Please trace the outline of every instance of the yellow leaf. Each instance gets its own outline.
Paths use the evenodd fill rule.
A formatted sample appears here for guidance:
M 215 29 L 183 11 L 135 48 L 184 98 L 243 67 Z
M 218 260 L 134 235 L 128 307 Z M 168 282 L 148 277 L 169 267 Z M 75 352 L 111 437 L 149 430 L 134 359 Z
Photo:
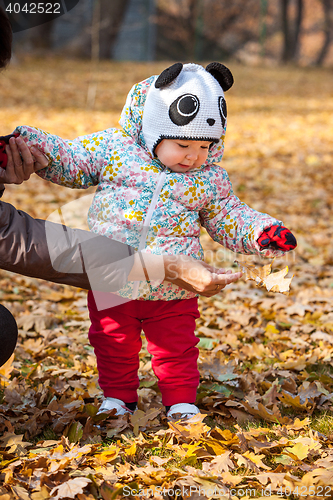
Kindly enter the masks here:
M 206 415 L 200 413 L 185 421 L 172 422 L 168 422 L 170 428 L 177 434 L 179 434 L 185 438 L 196 439 L 201 439 L 199 438 L 206 434 L 211 430 L 207 425 L 202 422 L 206 416 Z
M 247 458 L 257 465 L 259 467 L 263 469 L 270 470 L 271 470 L 271 468 L 263 463 L 261 459 L 265 457 L 265 455 L 264 454 L 260 455 L 258 455 L 252 452 L 248 451 L 247 450 L 244 454 L 243 452 L 243 456 Z
M 306 411 L 312 406 L 308 401 L 308 399 L 306 399 L 304 403 L 301 403 L 300 399 L 300 395 L 295 396 L 286 391 L 283 391 L 282 394 L 279 394 L 278 397 L 282 403 L 286 404 L 285 405 L 293 407 L 293 408 L 301 410 Z
M 130 447 L 125 449 L 124 451 L 126 455 L 130 457 L 134 457 L 136 453 L 137 449 L 137 446 L 135 442 L 134 441 Z
M 102 452 L 95 455 L 95 458 L 101 466 L 102 465 L 111 462 L 118 456 L 120 450 L 116 445 L 112 445 L 114 446 L 110 446 L 107 450 L 105 450 Z
M 187 445 L 185 444 L 181 446 L 186 450 L 185 457 L 187 457 L 196 456 L 195 451 L 197 451 L 200 447 L 200 445 L 198 444 L 191 444 Z
M 287 429 L 298 430 L 303 429 L 309 426 L 310 424 L 310 418 L 306 417 L 305 419 L 301 420 L 298 418 L 296 418 L 294 422 L 292 424 L 288 424 L 287 427 Z
M 322 446 L 318 440 L 314 438 L 314 434 L 310 432 L 310 437 L 306 436 L 300 436 L 292 442 L 294 442 L 294 447 L 285 448 L 285 451 L 289 452 L 290 454 L 295 455 L 297 459 L 302 460 L 312 451 L 318 452 Z
M 0 371 L 0 376 L 2 376 L 8 379 L 14 367 L 12 365 L 13 360 L 14 360 L 15 355 L 14 352 L 4 365 L 1 366 Z
M 279 333 L 279 331 L 275 326 L 273 323 L 268 323 L 265 329 L 265 331 L 266 333 L 277 334 Z
M 300 442 L 291 447 L 287 447 L 284 451 L 288 453 L 292 458 L 295 457 L 299 460 L 304 460 L 308 455 L 310 451 L 310 447 L 307 445 Z
M 225 452 L 227 448 L 226 444 L 210 437 L 207 439 L 202 439 L 202 444 L 207 451 L 212 454 L 217 456 L 220 455 Z M 238 443 L 238 438 L 237 441 Z
M 252 280 L 256 282 L 258 286 L 266 287 L 267 291 L 285 293 L 289 292 L 289 289 L 292 278 L 284 278 L 288 272 L 288 265 L 280 271 L 273 273 L 271 271 L 271 264 L 266 265 L 262 267 L 257 267 L 251 264 L 241 264 L 236 261 L 242 270 L 245 280 Z

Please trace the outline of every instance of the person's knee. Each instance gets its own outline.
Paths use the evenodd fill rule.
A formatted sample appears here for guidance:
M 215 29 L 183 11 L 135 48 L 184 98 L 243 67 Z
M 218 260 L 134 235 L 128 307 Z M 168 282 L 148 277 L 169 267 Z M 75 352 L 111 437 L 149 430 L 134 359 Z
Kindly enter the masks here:
M 14 351 L 17 341 L 18 334 L 18 330 L 16 322 L 13 316 L 8 309 L 7 309 L 2 305 L 0 305 L 0 366 L 2 366 L 10 357 Z

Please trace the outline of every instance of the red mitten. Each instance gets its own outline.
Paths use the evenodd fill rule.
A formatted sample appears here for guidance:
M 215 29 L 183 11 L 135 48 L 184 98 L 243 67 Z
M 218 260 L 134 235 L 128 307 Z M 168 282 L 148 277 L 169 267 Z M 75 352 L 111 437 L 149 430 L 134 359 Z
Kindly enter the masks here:
M 18 137 L 19 135 L 17 132 L 16 134 L 12 134 L 5 136 L 0 136 L 0 167 L 4 169 L 6 168 L 8 160 L 8 157 L 5 148 L 6 144 L 8 144 L 11 137 Z
M 257 241 L 261 248 L 262 249 L 268 248 L 276 250 L 288 251 L 292 250 L 297 246 L 297 242 L 295 237 L 286 227 L 282 226 L 276 224 L 264 230 L 262 234 L 259 237 Z

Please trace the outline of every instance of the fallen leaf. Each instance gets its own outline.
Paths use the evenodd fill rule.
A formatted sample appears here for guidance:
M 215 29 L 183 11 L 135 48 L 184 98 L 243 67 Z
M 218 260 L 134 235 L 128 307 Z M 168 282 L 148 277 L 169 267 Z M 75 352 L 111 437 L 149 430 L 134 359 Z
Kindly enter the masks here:
M 288 272 L 288 266 L 281 270 L 277 272 L 272 273 L 271 270 L 272 263 L 261 267 L 257 267 L 251 264 L 242 264 L 236 261 L 235 261 L 241 268 L 245 278 L 245 280 L 252 280 L 256 282 L 258 286 L 264 286 L 268 292 L 276 292 L 285 293 L 289 292 L 290 288 L 289 288 L 293 277 L 289 278 L 284 278 Z
M 82 477 L 77 477 L 67 481 L 60 485 L 53 488 L 50 492 L 51 497 L 57 500 L 64 498 L 70 498 L 74 499 L 77 494 L 82 493 L 84 489 L 91 481 L 90 479 Z
M 148 422 L 156 418 L 156 417 L 161 411 L 161 409 L 156 408 L 152 408 L 147 411 L 147 412 L 137 409 L 130 417 L 131 424 L 133 425 L 133 431 L 135 435 L 138 435 L 139 431 L 139 429 L 143 429 L 147 426 Z
M 227 472 L 231 469 L 233 469 L 236 467 L 230 458 L 231 451 L 226 451 L 226 452 L 214 458 L 210 463 L 206 462 L 203 463 L 203 470 L 210 472 L 213 474 L 216 473 Z
M 15 356 L 15 353 L 13 353 L 7 361 L 7 362 L 3 364 L 0 368 L 0 376 L 5 378 L 8 379 L 10 375 L 14 368 L 12 364 Z

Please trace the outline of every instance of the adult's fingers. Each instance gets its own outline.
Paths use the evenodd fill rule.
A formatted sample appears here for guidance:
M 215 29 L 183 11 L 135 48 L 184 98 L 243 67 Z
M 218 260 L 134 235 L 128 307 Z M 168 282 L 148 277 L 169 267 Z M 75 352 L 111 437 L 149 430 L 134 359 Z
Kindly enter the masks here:
M 3 170 L 1 177 L 2 182 L 10 184 L 13 183 L 20 183 L 23 181 L 18 179 L 16 174 L 15 171 L 14 161 L 11 149 L 9 145 L 6 145 L 6 151 L 8 159 L 6 169 Z
M 215 287 L 220 286 L 223 288 L 226 285 L 236 281 L 242 276 L 242 272 L 238 272 L 229 274 L 231 273 L 220 274 L 214 275 L 212 282 L 212 283 Z
M 201 294 L 207 297 L 211 297 L 217 294 L 229 284 L 238 280 L 242 276 L 242 272 L 233 273 L 227 272 L 219 275 L 214 273 L 212 276 L 212 280 L 209 286 L 209 289 L 203 291 Z
M 14 170 L 15 173 L 17 177 L 17 183 L 21 183 L 25 179 L 23 161 L 22 157 L 21 157 L 19 148 L 15 138 L 11 138 L 9 141 L 9 148 L 11 152 Z M 8 155 L 8 151 L 6 147 L 6 149 Z
M 27 145 L 21 137 L 17 138 L 11 138 L 8 145 L 6 146 L 6 150 L 8 157 L 8 161 L 6 171 L 2 176 L 0 171 L 0 178 L 3 182 L 7 183 L 20 184 L 24 181 L 28 180 L 33 173 L 48 166 L 48 160 L 38 148 L 33 147 L 33 155 Z
M 34 160 L 29 149 L 27 145 L 21 137 L 17 137 L 16 139 L 11 139 L 10 142 L 13 154 L 15 167 L 16 165 L 16 159 L 18 154 L 21 161 L 22 169 L 23 180 L 28 180 L 34 171 Z M 20 171 L 17 172 L 20 173 Z
M 233 271 L 230 269 L 226 270 L 225 268 L 218 268 L 211 265 L 203 261 L 200 261 L 200 264 L 213 274 L 222 275 L 229 274 L 233 274 Z

